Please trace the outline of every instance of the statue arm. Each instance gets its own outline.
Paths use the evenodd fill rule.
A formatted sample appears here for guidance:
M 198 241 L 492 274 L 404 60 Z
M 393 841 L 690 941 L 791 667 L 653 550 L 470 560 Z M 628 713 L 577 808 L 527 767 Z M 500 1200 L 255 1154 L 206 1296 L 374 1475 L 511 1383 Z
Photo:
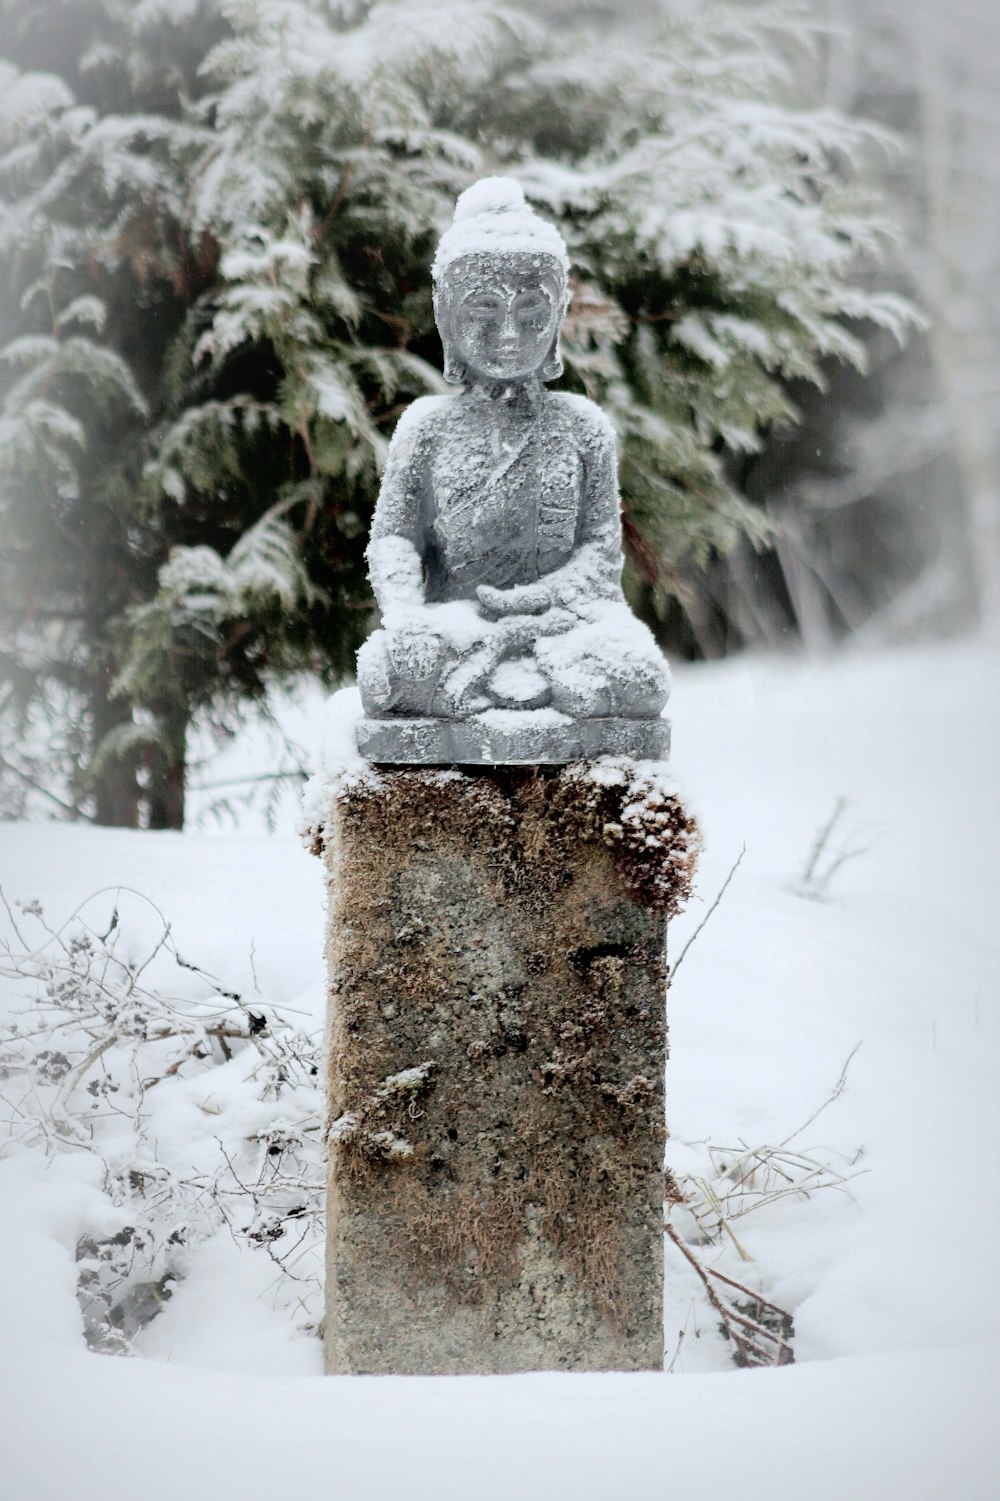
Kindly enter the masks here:
M 384 619 L 398 612 L 425 604 L 423 556 L 425 462 L 425 443 L 422 439 L 419 403 L 414 403 L 401 419 L 391 442 L 375 511 L 367 553 L 370 581 Z

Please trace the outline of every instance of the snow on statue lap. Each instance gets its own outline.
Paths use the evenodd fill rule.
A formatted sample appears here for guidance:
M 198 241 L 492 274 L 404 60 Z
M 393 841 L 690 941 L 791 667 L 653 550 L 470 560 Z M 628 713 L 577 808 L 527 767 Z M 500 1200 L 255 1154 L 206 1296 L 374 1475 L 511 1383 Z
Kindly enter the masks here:
M 631 615 L 621 589 L 620 519 L 613 431 L 600 410 L 586 399 L 544 389 L 560 373 L 559 332 L 566 305 L 567 254 L 560 234 L 527 206 L 517 183 L 489 177 L 462 194 L 434 262 L 435 312 L 445 351 L 445 375 L 461 392 L 415 401 L 401 420 L 391 446 L 367 553 L 383 623 L 358 653 L 358 677 L 366 717 L 358 726 L 358 747 L 372 760 L 388 762 L 556 763 L 608 753 L 655 758 L 666 755 L 669 728 L 660 715 L 668 696 L 668 669 L 649 631 Z

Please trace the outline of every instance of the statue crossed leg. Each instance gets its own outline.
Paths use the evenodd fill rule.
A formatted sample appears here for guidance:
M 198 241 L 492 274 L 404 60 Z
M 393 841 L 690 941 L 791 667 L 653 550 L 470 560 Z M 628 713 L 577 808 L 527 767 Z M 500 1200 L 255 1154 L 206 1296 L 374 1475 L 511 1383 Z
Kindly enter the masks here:
M 669 692 L 662 656 L 624 603 L 605 609 L 599 620 L 586 621 L 566 610 L 552 609 L 542 615 L 514 616 L 495 621 L 481 620 L 474 639 L 465 634 L 460 642 L 435 629 L 432 611 L 414 611 L 410 618 L 373 633 L 358 655 L 358 680 L 366 713 L 373 718 L 388 716 L 459 718 L 491 708 L 523 710 L 550 707 L 575 718 L 654 718 L 661 712 Z

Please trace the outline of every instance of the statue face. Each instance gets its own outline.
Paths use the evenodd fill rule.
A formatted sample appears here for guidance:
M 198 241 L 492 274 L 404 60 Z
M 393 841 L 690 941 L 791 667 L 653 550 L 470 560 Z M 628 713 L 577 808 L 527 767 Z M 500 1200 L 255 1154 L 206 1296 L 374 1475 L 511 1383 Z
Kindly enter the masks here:
M 540 372 L 554 344 L 564 307 L 559 275 L 541 256 L 508 253 L 502 256 L 474 255 L 454 264 L 448 278 L 447 298 L 449 331 L 454 351 L 472 376 L 497 381 L 520 381 Z

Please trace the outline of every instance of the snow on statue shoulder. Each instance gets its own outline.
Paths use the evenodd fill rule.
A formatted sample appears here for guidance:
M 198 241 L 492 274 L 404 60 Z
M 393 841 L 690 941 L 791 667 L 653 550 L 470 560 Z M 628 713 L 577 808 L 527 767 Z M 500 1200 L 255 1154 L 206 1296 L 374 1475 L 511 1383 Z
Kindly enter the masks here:
M 631 615 L 621 589 L 621 542 L 614 434 L 603 413 L 585 398 L 546 391 L 544 383 L 560 374 L 559 333 L 566 306 L 567 255 L 559 233 L 529 208 L 517 183 L 487 177 L 458 198 L 454 223 L 443 237 L 434 263 L 435 311 L 445 351 L 445 376 L 461 390 L 454 396 L 418 399 L 401 419 L 391 445 L 367 554 L 383 622 L 358 653 L 358 678 L 366 717 L 358 725 L 358 746 L 370 760 L 391 763 L 560 763 L 607 753 L 656 758 L 666 754 L 669 727 L 660 715 L 668 695 L 668 669 L 648 630 Z

